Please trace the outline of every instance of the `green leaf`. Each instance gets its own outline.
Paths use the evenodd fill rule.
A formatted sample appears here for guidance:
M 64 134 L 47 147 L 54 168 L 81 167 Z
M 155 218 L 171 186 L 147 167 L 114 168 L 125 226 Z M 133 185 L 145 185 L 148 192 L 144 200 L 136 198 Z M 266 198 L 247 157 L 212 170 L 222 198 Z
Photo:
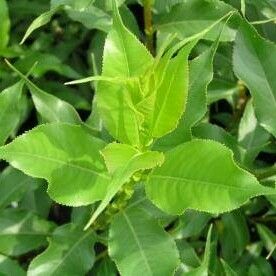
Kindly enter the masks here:
M 187 102 L 186 110 L 183 115 L 182 122 L 184 129 L 183 138 L 186 137 L 189 141 L 191 138 L 191 128 L 204 116 L 207 111 L 207 88 L 209 84 L 213 78 L 213 59 L 219 43 L 219 36 L 212 46 L 198 57 L 191 61 L 189 69 L 190 69 L 190 75 L 189 92 Z
M 108 131 L 118 140 L 124 143 L 135 145 L 140 145 L 140 126 L 143 119 L 142 114 L 139 114 L 134 105 L 140 101 L 142 97 L 138 80 L 132 80 L 128 85 L 118 84 L 113 84 L 105 82 L 99 82 L 96 93 L 97 107 Z M 123 24 L 116 7 L 114 10 L 114 20 L 112 29 L 108 34 L 105 44 L 104 51 L 102 77 L 108 77 L 125 79 L 141 77 L 153 62 L 153 58 L 147 50 L 132 33 L 129 32 Z
M 186 107 L 177 127 L 174 131 L 157 142 L 158 148 L 160 147 L 164 149 L 170 148 L 178 145 L 188 140 L 191 140 L 192 134 L 191 129 L 204 115 L 207 111 L 207 86 L 211 81 L 213 77 L 213 58 L 218 45 L 218 39 L 211 47 L 202 54 L 190 62 L 189 71 L 189 90 L 187 100 Z
M 142 275 L 148 276 L 158 275 L 163 276 L 172 275 L 176 267 L 179 262 L 179 258 L 176 246 L 173 240 L 160 226 L 156 221 L 143 211 L 137 208 L 131 208 L 118 214 L 114 218 L 110 228 L 108 245 L 109 249 L 109 253 L 111 257 L 115 262 L 122 276 L 133 275 L 131 276 Z
M 100 261 L 98 262 L 94 265 L 92 270 L 90 274 L 88 275 L 103 276 L 116 276 L 118 275 L 116 266 L 115 265 L 109 257 L 105 257 Z
M 20 43 L 22 45 L 31 34 L 32 32 L 41 27 L 49 23 L 53 15 L 57 12 L 62 9 L 62 6 L 58 6 L 48 11 L 43 13 L 36 18 L 31 24 L 27 30 L 23 38 Z
M 24 58 L 19 60 L 14 64 L 16 68 L 20 71 L 24 72 L 24 73 L 35 64 L 37 65 L 32 69 L 31 74 L 33 77 L 38 78 L 42 76 L 47 72 L 52 71 L 69 78 L 80 78 L 81 76 L 80 74 L 73 69 L 68 65 L 66 64 L 59 58 L 56 55 L 48 53 L 43 53 L 36 51 L 31 51 L 31 52 L 25 55 Z
M 8 8 L 8 6 L 6 0 L 0 0 L 0 16 L 1 20 L 0 29 L 0 50 L 5 49 L 9 41 L 10 23 Z
M 191 50 L 196 42 L 190 44 L 182 49 L 177 55 L 177 56 L 169 61 L 165 71 L 164 76 L 161 83 L 157 88 L 155 97 L 154 102 L 153 115 L 151 127 L 152 137 L 161 137 L 176 128 L 176 127 L 181 116 L 185 109 L 188 91 L 188 57 Z
M 148 178 L 146 185 L 147 196 L 160 208 L 165 211 L 172 214 L 181 214 L 185 209 L 189 208 L 216 214 L 226 212 L 238 208 L 252 197 L 263 194 L 270 193 L 275 193 L 274 189 L 267 188 L 260 185 L 255 177 L 239 167 L 234 163 L 232 152 L 224 146 L 214 141 L 202 140 L 193 140 L 179 146 L 165 154 L 165 161 L 161 167 L 154 169 Z
M 20 266 L 17 262 L 5 256 L 0 254 L 0 275 L 11 275 L 22 276 L 26 275 L 26 273 Z
M 112 25 L 112 21 L 110 16 L 107 13 L 91 4 L 87 6 L 86 6 L 80 10 L 79 10 L 72 8 L 68 8 L 67 7 L 66 12 L 69 18 L 75 21 L 82 23 L 86 28 L 91 29 L 98 29 L 107 32 L 109 31 Z
M 30 91 L 36 108 L 38 112 L 46 122 L 64 122 L 76 124 L 80 124 L 81 120 L 78 114 L 74 108 L 68 103 L 42 90 L 38 87 L 19 71 L 7 61 L 6 61 L 9 67 L 20 76 L 22 80 L 26 83 Z
M 222 217 L 222 227 L 220 241 L 221 239 L 222 255 L 225 260 L 233 262 L 236 260 L 238 261 L 250 241 L 249 236 L 249 232 L 244 215 L 238 210 L 231 213 L 224 214 Z M 235 240 L 235 242 L 232 241 Z
M 178 240 L 196 236 L 200 235 L 201 232 L 205 227 L 212 217 L 209 214 L 192 210 L 186 210 L 184 214 L 183 215 L 179 217 L 179 220 L 177 226 L 173 229 L 171 231 L 171 235 L 178 239 Z
M 54 231 L 49 242 L 48 248 L 42 253 L 33 259 L 28 269 L 28 276 L 50 275 L 61 276 L 66 275 L 70 276 L 81 275 L 85 275 L 91 268 L 94 262 L 94 253 L 92 249 L 95 241 L 94 234 L 90 231 L 85 232 L 78 228 L 72 224 L 67 224 L 59 227 Z
M 268 252 L 268 256 L 272 255 L 273 259 L 275 259 L 276 261 L 276 235 L 266 226 L 261 224 L 257 224 L 257 227 L 258 233 L 264 245 L 264 246 Z
M 23 102 L 25 98 L 22 93 L 23 86 L 23 82 L 21 81 L 7 88 L 0 93 L 0 145 L 3 145 L 11 134 L 14 132 L 21 121 L 22 111 L 21 107 Z
M 37 188 L 38 184 L 36 180 L 36 179 L 29 177 L 25 175 L 19 171 L 11 167 L 7 167 L 0 175 L 0 210 L 7 206 L 8 205 L 13 201 L 18 201 L 26 192 L 31 191 Z
M 228 263 L 227 263 L 222 259 L 221 258 L 221 262 L 223 266 L 225 274 L 225 276 L 237 276 L 238 274 L 230 267 Z
M 107 149 L 102 151 L 105 156 L 105 160 L 111 160 L 111 157 L 117 160 L 118 152 L 118 147 L 121 147 L 125 152 L 124 158 L 120 158 L 122 163 L 118 165 L 112 176 L 112 180 L 110 184 L 107 189 L 107 192 L 104 198 L 92 216 L 85 228 L 86 229 L 92 224 L 103 210 L 104 210 L 111 200 L 125 183 L 127 183 L 135 172 L 141 171 L 154 168 L 154 167 L 159 166 L 164 162 L 164 156 L 162 153 L 154 151 L 136 152 L 133 149 L 131 157 L 129 148 L 126 152 L 125 150 L 127 146 L 120 144 L 111 144 L 107 146 Z M 129 159 L 125 158 L 128 157 Z
M 256 30 L 245 21 L 241 24 L 235 42 L 233 57 L 233 62 L 235 74 L 244 82 L 249 89 L 253 99 L 253 104 L 255 108 L 255 113 L 258 120 L 262 126 L 276 137 L 276 126 L 275 122 L 276 114 L 276 80 L 274 74 L 276 70 L 276 45 L 260 37 Z
M 230 149 L 231 149 L 234 154 L 235 160 L 240 161 L 244 153 L 244 149 L 239 145 L 237 139 L 228 132 L 222 128 L 216 125 L 208 123 L 201 123 L 193 128 L 192 131 L 193 136 L 197 138 L 204 139 L 208 139 L 213 140 L 225 145 L 226 146 Z
M 48 193 L 54 200 L 60 203 L 72 206 L 86 205 L 103 198 L 106 192 L 110 179 L 106 171 L 104 161 L 99 152 L 105 146 L 104 142 L 91 136 L 80 126 L 73 125 L 62 123 L 52 123 L 54 124 L 41 125 L 34 129 L 15 139 L 12 143 L 0 148 L 0 157 L 8 161 L 11 165 L 29 175 L 35 177 L 44 178 L 49 182 Z
M 0 253 L 11 256 L 18 256 L 40 247 L 46 245 L 46 239 L 51 233 L 54 227 L 54 224 L 43 219 L 42 219 L 31 212 L 13 209 L 7 209 L 0 212 Z
M 245 149 L 245 153 L 242 157 L 242 161 L 246 166 L 251 166 L 254 160 L 260 152 L 269 142 L 270 134 L 263 129 L 259 124 L 255 116 L 254 109 L 251 99 L 247 104 L 242 118 L 240 122 L 239 128 L 238 139 L 241 146 Z
M 211 25 L 220 18 L 225 15 L 229 12 L 234 10 L 231 6 L 226 4 L 221 1 L 195 0 L 190 0 L 181 3 L 177 5 L 173 6 L 169 13 L 166 13 L 155 18 L 155 28 L 159 31 L 165 33 L 176 33 L 180 40 L 194 35 L 200 32 L 207 27 Z M 223 41 L 230 41 L 234 40 L 235 34 L 235 30 L 228 25 L 224 30 L 220 39 Z M 209 33 L 204 37 L 207 39 L 216 40 L 218 34 L 221 28 L 215 28 Z M 222 26 L 223 22 L 218 24 Z
M 194 276 L 208 276 L 209 272 L 208 274 L 210 260 L 211 242 L 212 229 L 212 225 L 211 225 L 208 232 L 205 249 L 204 256 L 203 260 L 200 266 L 186 273 L 181 274 L 183 275 Z
M 101 151 L 101 152 L 104 158 L 108 170 L 111 174 L 115 172 L 119 168 L 125 165 L 134 155 L 139 154 L 139 150 L 129 145 L 116 143 L 112 143 L 108 145 Z

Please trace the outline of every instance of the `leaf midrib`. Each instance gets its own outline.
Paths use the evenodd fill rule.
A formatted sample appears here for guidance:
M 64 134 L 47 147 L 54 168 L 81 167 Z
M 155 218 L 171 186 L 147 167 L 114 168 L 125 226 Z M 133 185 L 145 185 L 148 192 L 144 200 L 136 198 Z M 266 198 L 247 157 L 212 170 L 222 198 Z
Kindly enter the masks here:
M 147 257 L 140 243 L 138 236 L 137 236 L 134 228 L 126 213 L 123 211 L 122 210 L 122 214 L 125 219 L 126 222 L 129 227 L 135 241 L 139 250 L 141 256 L 144 261 L 146 267 L 149 273 L 149 275 L 153 275 L 152 269 L 151 268 L 147 259 Z
M 87 231 L 80 239 L 75 242 L 75 243 L 69 250 L 61 259 L 60 262 L 58 262 L 56 266 L 53 271 L 52 269 L 51 275 L 55 275 L 53 273 L 57 271 L 62 264 L 70 254 L 74 251 L 77 246 L 90 235 L 91 235 L 91 231 Z
M 167 179 L 178 180 L 178 181 L 187 182 L 195 182 L 201 184 L 214 186 L 221 187 L 219 188 L 225 187 L 229 189 L 244 191 L 250 191 L 252 192 L 253 190 L 252 190 L 250 185 L 247 186 L 249 187 L 240 187 L 231 185 L 227 185 L 220 183 L 204 181 L 201 180 L 191 179 L 183 177 L 170 176 L 160 175 L 153 175 L 149 178 Z M 267 189 L 265 188 L 260 185 L 259 190 L 259 192 L 262 187 L 263 189 L 263 191 Z M 256 192 L 256 190 L 254 190 L 254 192 Z

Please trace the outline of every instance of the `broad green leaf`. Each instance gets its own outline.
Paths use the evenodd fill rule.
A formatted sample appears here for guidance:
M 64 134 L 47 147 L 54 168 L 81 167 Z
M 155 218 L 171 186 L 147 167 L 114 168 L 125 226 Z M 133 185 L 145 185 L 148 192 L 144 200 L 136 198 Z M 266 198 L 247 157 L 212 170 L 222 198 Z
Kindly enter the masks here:
M 0 50 L 5 49 L 9 41 L 10 23 L 8 7 L 6 0 L 0 0 L 0 16 L 1 20 L 0 29 Z
M 164 161 L 164 156 L 162 153 L 154 151 L 136 152 L 135 155 L 133 150 L 131 157 L 129 148 L 128 151 L 129 159 L 124 158 L 120 158 L 122 163 L 118 165 L 112 176 L 111 182 L 107 188 L 107 192 L 104 198 L 92 216 L 85 228 L 86 229 L 94 222 L 99 215 L 106 207 L 112 199 L 124 184 L 128 182 L 135 172 L 151 169 L 157 166 L 160 166 Z M 112 144 L 107 146 L 107 150 L 102 152 L 104 155 L 105 160 L 109 160 L 118 154 L 118 147 L 121 146 L 123 150 L 127 149 L 125 145 L 120 145 Z
M 30 177 L 25 175 L 19 171 L 10 167 L 7 167 L 0 175 L 0 209 L 2 209 L 8 205 L 13 201 L 18 201 L 26 192 L 31 191 L 37 188 L 38 184 L 36 180 L 36 179 Z
M 260 37 L 256 30 L 245 21 L 241 25 L 236 38 L 233 57 L 233 62 L 235 74 L 245 83 L 253 97 L 253 105 L 255 108 L 255 113 L 258 120 L 262 126 L 276 137 L 276 126 L 275 122 L 276 114 L 276 80 L 274 73 L 276 70 L 276 45 Z
M 212 24 L 220 18 L 229 12 L 234 10 L 231 6 L 226 4 L 221 1 L 195 0 L 189 0 L 181 3 L 177 5 L 173 6 L 170 12 L 155 17 L 155 28 L 159 31 L 166 33 L 176 33 L 179 39 L 181 40 L 188 37 L 198 33 L 204 29 Z M 234 40 L 235 34 L 235 30 L 228 26 L 224 30 L 221 37 L 221 41 L 230 41 Z M 215 28 L 209 33 L 204 37 L 211 40 L 216 40 L 220 28 Z M 218 23 L 221 25 L 223 23 Z
M 132 208 L 125 211 L 122 211 L 114 217 L 113 221 L 110 227 L 108 248 L 110 256 L 115 262 L 122 276 L 126 276 L 130 275 L 134 276 L 139 275 L 151 276 L 155 275 L 162 276 L 172 275 L 176 267 L 179 262 L 179 258 L 176 246 L 173 240 L 162 228 L 156 221 L 143 211 L 138 208 Z
M 236 161 L 240 161 L 245 152 L 245 151 L 238 143 L 237 139 L 228 132 L 222 128 L 216 125 L 208 123 L 201 123 L 193 128 L 192 133 L 194 137 L 202 139 L 208 139 L 213 140 L 225 145 L 227 147 L 232 150 L 233 154 L 234 152 L 234 157 Z
M 68 103 L 42 90 L 38 87 L 19 71 L 7 61 L 8 66 L 20 76 L 22 80 L 26 83 L 29 89 L 36 108 L 38 112 L 46 122 L 64 122 L 76 124 L 80 124 L 81 120 L 78 114 L 74 108 Z
M 28 269 L 28 276 L 36 276 L 41 275 L 58 276 L 69 275 L 67 276 L 85 275 L 91 268 L 94 262 L 94 258 L 93 246 L 95 242 L 94 234 L 90 231 L 85 232 L 78 228 L 72 224 L 66 224 L 55 229 L 49 241 L 49 245 L 47 249 L 35 258 L 32 261 Z
M 17 261 L 11 259 L 3 255 L 0 255 L 0 275 L 11 275 L 22 276 L 26 275 L 26 272 L 20 266 L 17 262 Z
M 165 161 L 161 167 L 154 169 L 148 178 L 146 185 L 147 196 L 160 208 L 165 211 L 172 214 L 181 214 L 185 209 L 189 208 L 216 214 L 226 212 L 238 208 L 252 197 L 263 194 L 275 193 L 274 189 L 267 188 L 259 184 L 256 178 L 246 171 L 240 168 L 234 163 L 232 152 L 224 146 L 214 141 L 200 140 L 196 139 L 181 145 L 170 151 L 165 154 Z
M 242 158 L 243 163 L 248 166 L 252 166 L 254 160 L 262 149 L 269 143 L 270 134 L 263 129 L 259 124 L 255 116 L 254 109 L 251 99 L 247 104 L 242 118 L 240 122 L 239 128 L 238 139 L 240 144 L 246 151 Z
M 13 209 L 7 209 L 0 212 L 0 253 L 11 256 L 18 256 L 45 245 L 47 244 L 46 239 L 51 233 L 54 227 L 54 224 L 43 219 L 37 216 L 31 212 Z
M 21 120 L 22 112 L 21 106 L 25 100 L 23 93 L 22 95 L 23 84 L 25 84 L 21 81 L 7 88 L 0 93 L 0 145 L 3 145 L 19 124 Z
M 23 44 L 26 40 L 31 34 L 32 32 L 41 27 L 45 25 L 50 22 L 51 19 L 53 15 L 57 12 L 62 9 L 62 6 L 58 6 L 54 8 L 44 13 L 43 13 L 36 18 L 31 24 L 27 30 L 23 38 L 20 43 Z
M 104 142 L 91 136 L 80 126 L 73 125 L 62 123 L 54 123 L 40 126 L 15 139 L 12 143 L 0 148 L 0 157 L 8 161 L 14 167 L 19 169 L 30 176 L 42 178 L 46 179 L 49 183 L 48 192 L 51 197 L 56 201 L 63 204 L 74 206 L 86 205 L 103 198 L 106 192 L 107 185 L 109 184 L 110 178 L 106 172 L 104 161 L 99 152 L 105 146 Z
M 117 84 L 113 84 L 105 82 L 100 82 L 97 87 L 96 98 L 98 109 L 108 131 L 117 139 L 122 142 L 136 145 L 140 145 L 140 126 L 143 119 L 142 115 L 135 109 L 135 105 L 142 97 L 138 80 L 134 80 L 127 85 Z M 114 10 L 114 20 L 112 29 L 108 34 L 105 44 L 103 60 L 103 65 L 102 76 L 116 78 L 137 78 L 143 75 L 152 63 L 153 59 L 149 52 L 133 34 L 129 32 L 123 24 L 116 7 Z

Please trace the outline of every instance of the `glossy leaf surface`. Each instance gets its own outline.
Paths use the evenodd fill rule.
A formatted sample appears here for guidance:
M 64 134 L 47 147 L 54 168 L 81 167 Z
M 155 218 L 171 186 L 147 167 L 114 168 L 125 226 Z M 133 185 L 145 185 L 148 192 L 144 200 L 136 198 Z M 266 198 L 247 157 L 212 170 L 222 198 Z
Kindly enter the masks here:
M 89 135 L 81 126 L 77 126 L 61 123 L 53 123 L 55 124 L 42 125 L 19 137 L 9 144 L 1 148 L 0 153 L 1 157 L 9 161 L 15 167 L 32 176 L 46 179 L 49 183 L 48 192 L 52 198 L 61 203 L 74 206 L 85 205 L 103 198 L 110 179 L 106 172 L 104 162 L 99 152 L 105 145 L 104 142 Z M 81 147 L 73 146 L 81 140 Z M 62 138 L 62 145 L 60 142 Z
M 144 211 L 137 209 L 129 209 L 120 213 L 115 217 L 110 229 L 109 238 L 109 253 L 117 265 L 122 276 L 126 275 L 141 275 L 141 274 L 149 276 L 158 275 L 171 275 L 179 262 L 176 247 L 171 237 L 159 226 L 157 222 L 148 216 Z M 128 243 L 124 243 L 127 239 Z
M 274 189 L 269 189 L 260 185 L 254 176 L 241 169 L 234 163 L 231 151 L 220 144 L 212 141 L 198 140 L 185 143 L 168 152 L 165 156 L 165 161 L 161 167 L 153 170 L 148 179 L 146 186 L 147 195 L 156 205 L 166 212 L 174 214 L 181 214 L 185 209 L 189 208 L 212 213 L 222 213 L 237 208 L 246 202 L 251 197 L 267 193 L 273 193 Z M 179 166 L 174 165 L 177 158 Z

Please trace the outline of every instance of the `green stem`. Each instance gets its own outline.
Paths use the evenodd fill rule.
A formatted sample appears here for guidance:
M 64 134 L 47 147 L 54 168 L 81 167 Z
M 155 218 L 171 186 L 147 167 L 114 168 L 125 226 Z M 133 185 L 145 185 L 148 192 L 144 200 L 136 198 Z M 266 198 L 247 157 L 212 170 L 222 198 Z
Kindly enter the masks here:
M 151 7 L 152 9 L 153 0 L 144 0 L 144 26 L 146 37 L 146 46 L 151 53 L 153 54 L 154 52 L 153 33 L 152 18 L 152 14 Z

